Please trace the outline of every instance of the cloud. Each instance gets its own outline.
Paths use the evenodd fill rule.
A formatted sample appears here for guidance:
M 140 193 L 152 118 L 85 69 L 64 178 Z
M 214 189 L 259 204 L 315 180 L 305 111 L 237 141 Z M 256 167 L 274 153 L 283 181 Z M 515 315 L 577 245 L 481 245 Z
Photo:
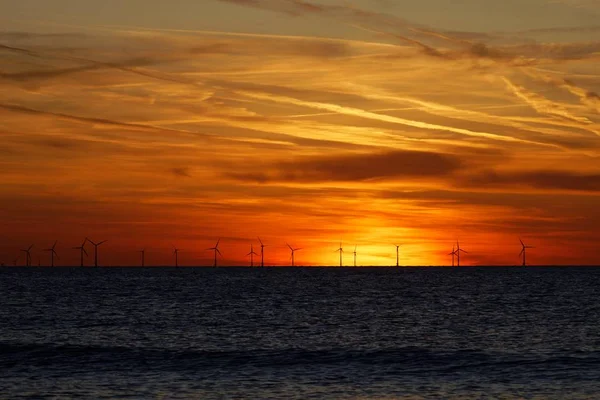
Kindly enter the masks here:
M 534 65 L 547 59 L 577 60 L 596 56 L 598 42 L 582 43 L 548 43 L 493 47 L 483 42 L 504 36 L 500 34 L 494 35 L 476 32 L 455 32 L 438 30 L 408 21 L 399 17 L 375 12 L 349 5 L 319 4 L 302 0 L 220 0 L 220 1 L 293 15 L 317 15 L 343 21 L 357 28 L 406 43 L 418 49 L 422 54 L 440 59 L 453 60 L 469 59 L 474 60 L 485 60 L 518 66 Z M 582 28 L 555 28 L 557 32 L 564 31 L 595 32 L 599 27 L 594 26 Z M 421 38 L 442 42 L 446 48 L 438 48 L 433 45 L 425 43 Z
M 32 115 L 37 115 L 58 118 L 70 121 L 79 122 L 89 124 L 107 125 L 133 129 L 136 130 L 155 131 L 167 133 L 190 134 L 190 132 L 142 124 L 122 122 L 103 118 L 84 117 L 61 113 L 39 110 L 18 105 L 0 103 L 0 108 L 7 111 Z M 203 134 L 198 134 L 198 137 L 203 137 Z
M 583 124 L 591 124 L 591 121 L 585 117 L 575 115 L 560 103 L 549 100 L 539 94 L 529 91 L 522 86 L 514 84 L 508 78 L 503 78 L 507 88 L 519 98 L 523 100 L 539 113 L 544 114 L 551 115 L 563 118 Z
M 304 182 L 327 182 L 344 181 L 349 182 L 375 180 L 388 180 L 422 178 L 433 179 L 449 175 L 461 168 L 463 164 L 457 156 L 440 153 L 400 150 L 386 152 L 362 154 L 345 154 L 333 156 L 316 157 L 288 162 L 281 162 L 261 168 L 271 172 L 229 173 L 225 175 L 238 180 L 261 182 L 281 181 Z
M 468 186 L 491 187 L 513 187 L 526 186 L 538 189 L 549 190 L 574 191 L 595 192 L 600 192 L 600 173 L 589 173 L 554 170 L 548 171 L 510 172 L 505 172 L 489 171 L 472 175 L 465 182 Z
M 256 91 L 240 91 L 236 93 L 246 96 L 258 99 L 267 100 L 279 103 L 284 103 L 333 112 L 343 115 L 352 116 L 384 122 L 412 127 L 427 130 L 437 130 L 450 132 L 466 136 L 506 142 L 536 144 L 547 146 L 552 146 L 546 143 L 533 141 L 506 135 L 498 134 L 448 126 L 407 119 L 360 109 L 353 107 L 349 107 L 330 103 L 306 101 L 299 99 L 263 93 Z
M 175 168 L 171 168 L 170 171 L 173 175 L 180 177 L 184 177 L 188 178 L 192 176 L 189 168 L 183 167 L 173 167 Z

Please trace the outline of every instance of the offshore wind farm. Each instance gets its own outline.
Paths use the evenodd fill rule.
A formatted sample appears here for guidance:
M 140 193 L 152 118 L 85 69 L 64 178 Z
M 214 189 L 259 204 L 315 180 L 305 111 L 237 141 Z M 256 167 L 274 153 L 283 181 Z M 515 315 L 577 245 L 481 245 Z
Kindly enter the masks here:
M 289 262 L 280 262 L 274 261 L 265 263 L 264 252 L 265 246 L 259 236 L 258 241 L 261 248 L 260 260 L 261 260 L 259 267 L 265 267 L 265 265 L 272 267 L 298 267 L 295 256 L 297 251 L 303 250 L 310 257 L 310 248 L 293 247 L 286 241 L 285 246 L 290 250 Z M 87 259 L 88 255 L 86 248 L 86 243 L 93 247 L 94 253 L 94 267 L 99 267 L 98 260 L 98 247 L 109 240 L 106 240 L 96 243 L 86 237 L 80 246 L 72 247 L 72 249 L 79 250 L 80 256 L 80 267 L 84 267 L 84 254 Z M 456 241 L 456 245 L 453 245 L 452 251 L 447 254 L 451 256 L 451 263 L 447 265 L 445 264 L 435 265 L 440 266 L 461 267 L 461 253 L 469 253 L 461 247 L 459 241 Z M 186 265 L 189 266 L 207 266 L 218 267 L 218 259 L 225 259 L 219 248 L 221 241 L 220 237 L 213 247 L 204 249 L 213 253 L 213 260 L 212 265 Z M 388 264 L 378 265 L 381 267 L 401 267 L 399 252 L 400 245 L 394 245 L 395 251 L 394 256 Z M 115 264 L 112 266 L 136 266 L 143 267 L 147 266 L 145 257 L 147 248 L 135 251 L 140 255 L 140 262 L 132 265 L 122 264 Z M 50 253 L 50 262 L 48 266 L 55 267 L 54 260 L 55 257 L 59 260 L 56 248 L 58 241 L 55 241 L 52 247 L 41 251 Z M 527 245 L 519 238 L 519 242 L 521 246 L 521 251 L 518 255 L 522 261 L 522 267 L 526 266 L 526 257 L 525 253 L 527 249 L 533 249 L 536 247 Z M 22 266 L 31 267 L 32 251 L 34 245 L 32 244 L 28 249 L 20 250 L 21 253 L 25 253 L 26 255 Z M 260 256 L 254 250 L 254 243 L 250 243 L 250 252 L 245 255 L 245 257 L 250 257 L 250 267 L 255 267 L 254 260 L 254 256 Z M 344 267 L 344 250 L 341 241 L 339 247 L 335 252 L 339 254 L 339 268 Z M 174 267 L 179 267 L 179 254 L 180 250 L 173 245 L 171 245 L 172 254 L 175 259 Z M 354 250 L 351 254 L 353 258 L 352 267 L 360 267 L 357 263 L 358 245 L 355 245 Z M 240 267 L 246 265 L 242 263 L 229 263 L 228 266 Z M 315 267 L 332 265 L 334 264 L 308 264 L 307 266 Z M 17 266 L 18 258 L 13 262 L 13 266 Z M 361 265 L 368 267 L 372 267 L 376 265 Z M 157 254 L 159 249 L 154 249 Z M 157 266 L 169 266 L 167 265 L 154 265 Z M 414 267 L 422 265 L 410 265 Z

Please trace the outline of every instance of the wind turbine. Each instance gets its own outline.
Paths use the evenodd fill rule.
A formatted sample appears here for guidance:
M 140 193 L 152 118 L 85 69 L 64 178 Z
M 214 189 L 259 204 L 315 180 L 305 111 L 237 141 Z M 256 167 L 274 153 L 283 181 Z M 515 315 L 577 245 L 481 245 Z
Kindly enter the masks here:
M 215 247 L 207 249 L 208 250 L 213 250 L 214 252 L 214 267 L 217 267 L 217 254 L 221 256 L 222 258 L 222 255 L 218 247 L 220 240 L 220 238 L 219 238 L 215 246 Z
M 138 253 L 141 253 L 141 266 L 144 267 L 145 267 L 145 249 L 141 249 L 143 250 L 139 250 Z
M 343 265 L 342 259 L 343 253 L 342 241 L 341 243 L 340 241 L 340 247 L 334 252 L 339 252 L 340 258 L 340 267 L 344 266 Z
M 56 240 L 54 244 L 51 248 L 42 250 L 45 251 L 52 253 L 51 254 L 51 267 L 54 267 L 54 256 L 56 256 L 58 260 L 59 259 L 60 259 L 57 254 L 55 250 L 55 249 L 57 242 Z
M 522 249 L 520 255 L 519 253 L 520 257 L 522 254 L 522 261 L 523 259 L 522 266 L 526 266 L 526 249 L 530 248 L 534 248 L 533 246 L 529 246 L 525 245 L 521 239 L 519 239 L 522 246 Z
M 94 247 L 94 251 L 95 267 L 98 267 L 98 246 L 99 246 L 107 241 L 107 240 L 102 241 L 98 243 L 96 243 L 92 241 L 88 238 L 85 239 L 90 242 Z
M 457 266 L 460 267 L 460 252 L 467 253 L 469 253 L 468 252 L 460 248 L 459 242 L 457 241 L 456 253 L 457 259 Z
M 19 256 L 17 256 L 17 257 L 13 262 L 13 264 L 16 268 L 19 258 Z
M 22 249 L 21 251 L 26 253 L 26 266 L 31 266 L 31 254 L 30 252 L 34 245 L 33 244 L 27 249 Z
M 175 254 L 175 267 L 178 267 L 178 252 L 181 250 L 177 248 L 173 245 L 172 245 L 174 250 L 173 253 L 174 256 Z
M 396 248 L 396 267 L 399 267 L 399 248 L 402 246 L 400 245 L 394 245 Z
M 85 244 L 87 240 L 87 237 L 83 242 L 81 246 L 77 247 L 73 247 L 73 249 L 81 250 L 80 251 L 80 256 L 81 260 L 80 265 L 82 267 L 84 266 L 84 262 L 83 258 L 84 252 L 87 258 L 88 255 L 85 249 Z
M 456 266 L 455 265 L 455 257 L 457 253 L 456 254 L 455 246 L 453 246 L 453 249 L 451 253 L 448 253 L 448 255 L 452 255 L 452 267 Z
M 357 245 L 355 245 L 355 249 L 353 253 L 354 259 L 354 267 L 356 267 L 357 251 Z
M 259 236 L 258 238 L 259 242 L 260 242 L 261 248 L 261 267 L 264 267 L 264 247 L 266 247 L 261 240 Z
M 291 247 L 288 243 L 286 243 L 289 248 L 290 248 L 291 252 L 291 257 L 292 267 L 296 266 L 295 265 L 294 260 L 294 256 L 295 252 L 300 250 L 303 248 L 295 248 Z
M 246 256 L 250 256 L 251 258 L 251 265 L 249 266 L 253 267 L 254 266 L 253 263 L 253 257 L 254 255 L 258 256 L 259 255 L 255 252 L 254 252 L 253 248 L 253 244 L 251 244 L 251 252 L 246 255 Z

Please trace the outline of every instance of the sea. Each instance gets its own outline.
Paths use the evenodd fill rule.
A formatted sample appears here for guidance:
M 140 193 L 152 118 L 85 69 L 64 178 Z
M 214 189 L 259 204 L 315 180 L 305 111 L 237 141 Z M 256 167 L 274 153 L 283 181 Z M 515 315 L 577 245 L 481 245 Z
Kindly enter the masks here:
M 489 399 L 600 399 L 600 267 L 336 268 L 0 268 L 0 399 Z

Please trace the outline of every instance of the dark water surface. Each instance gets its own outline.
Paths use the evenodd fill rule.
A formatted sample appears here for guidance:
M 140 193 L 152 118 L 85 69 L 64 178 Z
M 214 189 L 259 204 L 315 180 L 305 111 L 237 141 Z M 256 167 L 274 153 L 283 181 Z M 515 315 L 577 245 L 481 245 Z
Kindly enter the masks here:
M 569 268 L 507 268 L 239 269 L 233 268 L 211 269 L 98 269 L 0 268 L 0 398 L 179 399 L 293 399 L 500 398 L 600 398 L 600 268 Z

